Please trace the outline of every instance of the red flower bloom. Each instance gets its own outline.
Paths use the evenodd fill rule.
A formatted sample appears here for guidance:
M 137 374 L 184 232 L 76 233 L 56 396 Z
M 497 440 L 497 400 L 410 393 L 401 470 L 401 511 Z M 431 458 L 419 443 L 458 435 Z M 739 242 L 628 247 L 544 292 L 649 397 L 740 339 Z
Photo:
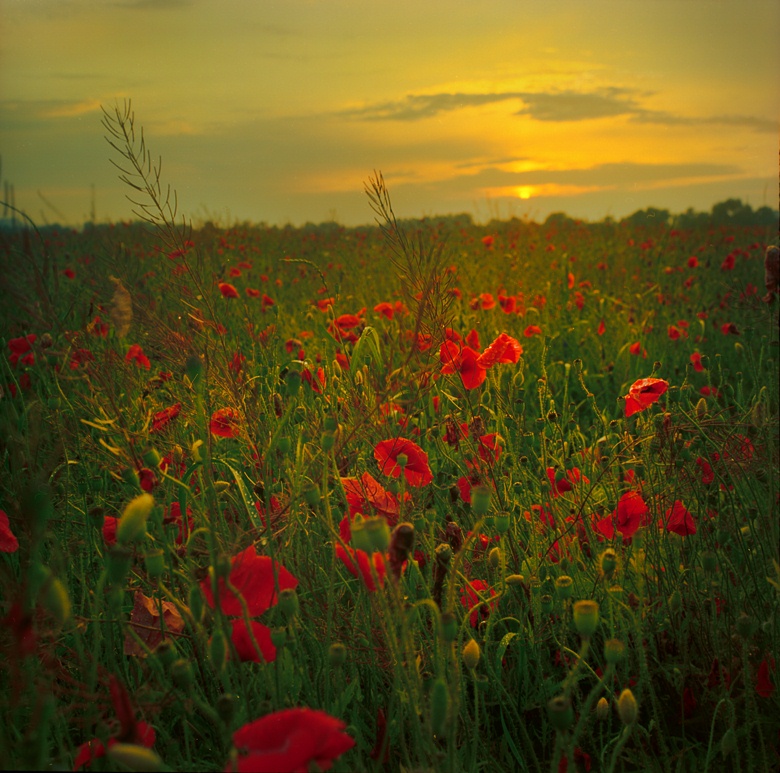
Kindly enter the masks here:
M 734 253 L 729 253 L 723 261 L 721 265 L 721 270 L 725 271 L 729 271 L 734 269 L 735 263 L 735 257 Z
M 286 569 L 267 556 L 258 556 L 254 545 L 252 545 L 231 559 L 231 570 L 229 576 L 229 581 L 245 600 L 250 616 L 259 616 L 277 603 L 274 575 L 278 577 L 278 590 L 295 588 L 299 581 Z M 219 598 L 222 610 L 227 615 L 238 617 L 244 615 L 240 601 L 232 591 L 227 588 L 224 579 L 219 578 L 218 583 Z M 207 577 L 200 584 L 208 606 L 215 607 L 211 578 Z
M 629 393 L 625 399 L 625 416 L 629 417 L 634 414 L 643 411 L 658 400 L 668 389 L 668 383 L 664 379 L 650 378 L 638 379 L 630 388 Z
M 699 263 L 697 256 L 692 256 L 688 258 L 687 264 L 689 268 L 694 268 L 698 267 Z
M 254 620 L 250 620 L 251 634 L 243 618 L 237 618 L 230 621 L 231 625 L 231 638 L 240 662 L 274 662 L 276 657 L 276 649 L 271 639 L 271 630 L 266 626 Z
M 600 322 L 596 332 L 597 332 L 597 335 L 601 336 L 605 333 L 606 329 L 605 323 L 603 319 Z
M 247 287 L 245 291 L 248 296 L 251 297 L 255 298 L 260 297 L 261 294 L 259 290 L 254 288 Z
M 497 601 L 492 601 L 488 603 L 480 603 L 480 598 L 479 593 L 488 590 L 488 584 L 482 580 L 474 580 L 467 584 L 460 599 L 461 603 L 467 610 L 471 610 L 470 615 L 470 623 L 473 628 L 477 627 L 480 621 L 486 619 L 492 610 L 496 607 Z M 496 595 L 492 587 L 488 591 L 491 598 Z
M 595 529 L 609 539 L 614 537 L 615 527 L 621 533 L 624 539 L 632 537 L 641 526 L 646 525 L 646 517 L 648 513 L 648 508 L 640 494 L 635 491 L 629 491 L 622 495 L 615 510 L 611 515 L 596 522 Z
M 693 367 L 696 372 L 702 372 L 706 369 L 702 364 L 701 359 L 702 355 L 698 352 L 695 352 L 690 355 L 690 362 L 692 363 Z
M 647 357 L 647 351 L 641 347 L 641 342 L 637 341 L 630 346 L 629 349 L 630 354 L 637 356 Z
M 229 283 L 224 282 L 220 282 L 218 285 L 220 291 L 223 297 L 231 299 L 239 297 L 239 294 L 235 286 Z
M 670 508 L 666 510 L 665 517 L 665 526 L 667 531 L 676 533 L 682 536 L 688 536 L 696 533 L 696 526 L 693 518 L 691 514 L 680 501 L 676 500 Z
M 187 507 L 186 511 L 187 517 L 186 521 L 182 518 L 180 502 L 174 500 L 167 509 L 163 517 L 163 525 L 178 525 L 179 530 L 175 540 L 177 544 L 181 545 L 193 530 L 193 520 L 191 507 Z
M 535 335 L 540 335 L 542 332 L 541 328 L 535 325 L 530 325 L 525 328 L 524 335 L 525 337 L 529 338 Z
M 517 363 L 520 357 L 523 353 L 523 348 L 517 340 L 505 333 L 501 333 L 484 351 L 479 357 L 477 361 L 478 366 L 483 368 L 488 369 L 497 363 Z
M 29 334 L 26 336 L 8 340 L 8 346 L 11 352 L 10 359 L 11 364 L 15 367 L 21 357 L 22 365 L 32 365 L 34 362 L 34 355 L 31 350 L 31 346 L 37 339 L 37 334 Z
M 402 469 L 397 460 L 400 455 L 405 455 L 408 459 L 403 471 L 408 485 L 415 487 L 428 485 L 434 479 L 428 461 L 427 454 L 413 441 L 401 437 L 381 441 L 375 446 L 374 457 L 378 463 L 382 473 L 396 478 L 400 477 Z
M 9 553 L 17 551 L 19 546 L 18 540 L 11 530 L 9 519 L 5 511 L 0 510 L 0 552 L 4 552 Z
M 126 355 L 125 360 L 127 363 L 134 361 L 138 367 L 139 367 L 149 370 L 151 366 L 149 359 L 145 355 L 141 346 L 137 344 L 130 345 L 130 347 Z
M 482 237 L 481 241 L 484 246 L 488 248 L 492 247 L 492 246 L 494 242 L 494 237 L 491 235 L 487 235 L 483 237 Z
M 459 373 L 465 389 L 473 389 L 479 387 L 486 379 L 486 370 L 477 364 L 480 354 L 469 346 L 461 347 L 452 340 L 445 340 L 440 349 L 440 360 L 443 364 L 441 370 L 442 374 Z
M 152 418 L 152 423 L 150 429 L 150 433 L 155 433 L 161 431 L 175 418 L 181 413 L 181 403 L 177 403 L 172 406 L 161 410 L 155 413 Z
M 233 742 L 239 753 L 237 769 L 240 773 L 252 771 L 256 773 L 294 773 L 311 769 L 313 765 L 324 771 L 330 769 L 334 760 L 355 745 L 354 739 L 344 732 L 345 723 L 321 711 L 297 707 L 274 712 L 243 726 L 233 734 Z M 235 770 L 229 763 L 225 771 Z
M 383 587 L 386 574 L 386 567 L 384 555 L 379 552 L 373 552 L 370 557 L 367 552 L 361 549 L 355 549 L 349 546 L 345 547 L 337 542 L 336 547 L 336 553 L 347 569 L 354 577 L 361 578 L 370 592 L 375 592 L 377 588 L 371 567 L 373 563 L 373 568 L 376 573 L 380 588 Z
M 240 433 L 240 428 L 238 425 L 238 414 L 233 408 L 227 407 L 219 409 L 212 414 L 210 425 L 210 432 L 214 435 L 225 438 L 232 438 L 237 437 Z
M 728 322 L 721 325 L 721 330 L 722 334 L 727 335 L 740 335 L 740 332 L 736 325 L 732 322 Z
M 345 491 L 350 516 L 360 513 L 366 515 L 370 515 L 372 511 L 384 517 L 391 526 L 395 525 L 399 516 L 399 501 L 393 494 L 386 491 L 373 477 L 370 473 L 364 472 L 360 480 L 350 477 L 340 478 Z

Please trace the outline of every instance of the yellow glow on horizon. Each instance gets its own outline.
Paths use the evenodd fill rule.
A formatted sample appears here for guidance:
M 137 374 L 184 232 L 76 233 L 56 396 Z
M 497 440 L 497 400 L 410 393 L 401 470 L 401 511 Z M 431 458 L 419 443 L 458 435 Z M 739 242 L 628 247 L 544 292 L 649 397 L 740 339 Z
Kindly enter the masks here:
M 534 190 L 532 186 L 522 186 L 515 189 L 517 197 L 524 200 L 528 200 L 532 197 Z

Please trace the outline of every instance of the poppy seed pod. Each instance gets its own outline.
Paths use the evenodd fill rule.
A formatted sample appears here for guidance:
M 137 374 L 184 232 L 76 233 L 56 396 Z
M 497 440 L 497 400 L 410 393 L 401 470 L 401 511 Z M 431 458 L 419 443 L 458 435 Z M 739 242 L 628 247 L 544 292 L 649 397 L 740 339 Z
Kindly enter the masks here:
M 491 491 L 489 487 L 481 485 L 477 485 L 472 488 L 471 493 L 471 508 L 473 513 L 477 516 L 484 516 L 489 510 L 491 498 Z
M 604 651 L 605 659 L 609 665 L 616 665 L 624 659 L 625 655 L 625 644 L 621 641 L 617 639 L 608 639 L 604 645 Z
M 473 671 L 478 665 L 481 655 L 481 650 L 479 644 L 474 639 L 470 639 L 463 648 L 462 653 L 462 658 L 466 668 Z
M 608 548 L 601 555 L 600 563 L 601 571 L 607 579 L 611 579 L 617 567 L 617 555 L 613 548 Z
M 555 582 L 555 586 L 557 594 L 562 600 L 566 600 L 570 599 L 573 593 L 573 579 L 568 575 L 560 575 Z
M 556 696 L 549 701 L 547 705 L 548 716 L 553 726 L 560 731 L 566 731 L 571 727 L 574 721 L 574 712 L 570 698 L 563 696 Z
M 333 642 L 329 648 L 329 661 L 331 668 L 337 669 L 342 667 L 345 663 L 347 658 L 347 650 L 344 644 L 340 642 Z
M 585 639 L 591 638 L 597 629 L 599 618 L 599 607 L 598 603 L 592 600 L 581 600 L 574 603 L 573 610 L 574 623 L 577 630 L 581 637 Z
M 636 699 L 630 689 L 624 689 L 619 696 L 617 705 L 618 715 L 625 726 L 630 726 L 636 723 L 638 716 L 638 707 Z
M 280 590 L 278 598 L 278 607 L 288 619 L 294 617 L 299 612 L 299 601 L 296 590 L 293 588 L 285 588 Z

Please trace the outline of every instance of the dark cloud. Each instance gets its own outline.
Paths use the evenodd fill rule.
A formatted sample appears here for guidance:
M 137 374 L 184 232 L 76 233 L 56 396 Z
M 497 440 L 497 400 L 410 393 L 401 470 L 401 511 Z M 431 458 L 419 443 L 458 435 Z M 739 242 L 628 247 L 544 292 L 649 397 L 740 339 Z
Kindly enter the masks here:
M 508 92 L 466 93 L 410 94 L 400 100 L 375 103 L 340 111 L 337 115 L 344 118 L 366 121 L 418 121 L 456 110 L 510 101 L 521 102 L 521 107 L 514 114 L 546 122 L 569 122 L 591 120 L 609 117 L 626 116 L 632 121 L 665 125 L 723 125 L 744 127 L 763 132 L 776 131 L 778 126 L 776 121 L 754 116 L 724 115 L 690 117 L 642 108 L 639 99 L 652 95 L 616 86 L 591 92 L 582 92 L 570 90 L 551 92 L 512 91 Z

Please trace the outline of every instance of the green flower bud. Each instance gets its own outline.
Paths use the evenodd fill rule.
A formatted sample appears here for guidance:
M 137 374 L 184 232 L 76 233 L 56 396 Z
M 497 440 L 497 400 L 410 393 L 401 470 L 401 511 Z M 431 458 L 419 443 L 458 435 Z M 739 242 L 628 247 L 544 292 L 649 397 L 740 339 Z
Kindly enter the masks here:
M 162 458 L 159 453 L 154 447 L 150 447 L 143 453 L 142 458 L 145 464 L 149 467 L 153 469 L 159 468 Z
M 154 498 L 149 493 L 144 493 L 131 500 L 126 506 L 123 513 L 118 522 L 116 534 L 117 542 L 123 544 L 134 542 L 143 536 L 146 531 L 146 522 L 154 506 Z
M 172 663 L 170 667 L 171 679 L 176 687 L 184 691 L 188 691 L 192 686 L 194 682 L 194 674 L 192 666 L 189 660 L 183 658 L 179 658 Z
M 597 719 L 601 722 L 605 721 L 609 715 L 609 704 L 606 698 L 602 696 L 597 703 L 595 710 Z
M 156 549 L 147 553 L 145 557 L 145 565 L 148 576 L 153 579 L 157 579 L 161 577 L 165 570 L 165 552 L 161 549 Z
M 295 617 L 299 610 L 299 601 L 296 590 L 293 588 L 286 588 L 279 591 L 278 607 L 283 614 L 289 619 Z
M 193 618 L 196 624 L 198 624 L 203 620 L 204 606 L 204 600 L 199 584 L 193 584 L 190 588 L 188 596 L 188 605 Z
M 738 742 L 736 733 L 733 727 L 729 727 L 723 735 L 720 744 L 720 752 L 724 759 L 731 755 L 737 748 Z
M 499 547 L 495 547 L 490 550 L 488 557 L 488 563 L 490 567 L 494 569 L 498 568 L 501 562 L 501 551 Z
M 494 516 L 494 525 L 495 531 L 499 534 L 505 534 L 509 531 L 511 523 L 510 515 L 508 512 L 502 511 Z
M 332 669 L 339 669 L 345 664 L 347 657 L 347 650 L 344 644 L 340 642 L 333 642 L 329 648 L 329 662 Z
M 613 548 L 607 548 L 602 554 L 600 560 L 600 567 L 603 574 L 607 579 L 611 579 L 617 567 L 617 555 Z
M 386 520 L 379 515 L 374 517 L 366 518 L 364 522 L 364 529 L 368 537 L 370 548 L 370 552 L 386 552 L 390 543 L 390 527 Z
M 638 706 L 635 697 L 630 689 L 624 689 L 621 693 L 618 699 L 617 707 L 618 715 L 625 726 L 630 726 L 636 723 L 638 716 Z
M 479 644 L 473 639 L 469 639 L 462 651 L 462 657 L 465 667 L 471 671 L 473 671 L 477 666 L 481 656 L 481 652 Z
M 625 644 L 621 641 L 617 639 L 608 639 L 604 645 L 604 651 L 605 659 L 609 665 L 616 665 L 624 659 L 625 655 Z
M 287 641 L 287 630 L 282 627 L 273 628 L 270 635 L 273 646 L 278 649 L 283 648 Z
M 574 719 L 574 712 L 570 698 L 563 696 L 556 696 L 548 702 L 547 706 L 548 716 L 553 726 L 559 731 L 566 731 L 573 725 Z
M 450 612 L 444 612 L 440 615 L 438 628 L 439 636 L 444 642 L 451 643 L 457 638 L 458 630 L 458 623 L 454 614 Z
M 321 447 L 324 452 L 328 452 L 332 450 L 335 444 L 335 437 L 333 433 L 328 432 L 324 432 L 321 436 Z
M 228 644 L 226 639 L 221 630 L 216 630 L 209 642 L 208 649 L 209 658 L 216 672 L 221 673 L 225 666 L 228 656 Z
M 226 725 L 230 725 L 235 714 L 238 703 L 238 696 L 230 693 L 223 693 L 217 698 L 215 708 L 220 718 Z

